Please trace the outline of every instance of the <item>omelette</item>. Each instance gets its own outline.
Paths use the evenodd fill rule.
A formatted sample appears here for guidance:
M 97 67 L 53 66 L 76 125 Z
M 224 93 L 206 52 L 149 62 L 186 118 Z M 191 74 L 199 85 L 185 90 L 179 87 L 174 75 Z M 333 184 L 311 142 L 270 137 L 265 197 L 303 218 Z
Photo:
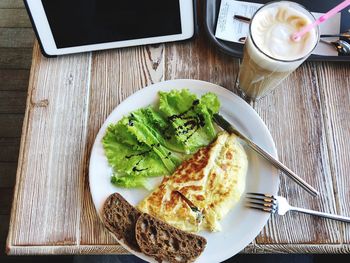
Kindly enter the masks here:
M 211 144 L 198 150 L 191 158 L 183 162 L 171 176 L 164 178 L 159 186 L 147 197 L 138 204 L 138 209 L 144 212 L 152 215 L 184 231 L 197 232 L 204 229 L 211 231 L 220 231 L 221 227 L 219 222 L 239 200 L 245 188 L 245 180 L 248 164 L 247 156 L 242 146 L 235 135 L 224 132 L 219 134 L 216 140 Z M 198 210 L 191 208 L 191 202 Z

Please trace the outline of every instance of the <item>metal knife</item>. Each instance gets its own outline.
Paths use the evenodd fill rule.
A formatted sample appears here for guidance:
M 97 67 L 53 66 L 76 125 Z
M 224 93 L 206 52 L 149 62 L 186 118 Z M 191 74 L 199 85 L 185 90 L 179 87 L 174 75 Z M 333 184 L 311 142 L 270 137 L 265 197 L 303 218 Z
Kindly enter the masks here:
M 309 184 L 282 163 L 276 159 L 270 154 L 264 150 L 248 138 L 241 133 L 236 129 L 225 119 L 219 114 L 214 114 L 213 119 L 218 125 L 229 133 L 232 133 L 239 137 L 242 140 L 256 152 L 274 166 L 282 171 L 291 179 L 295 182 L 310 194 L 313 196 L 316 196 L 320 193 L 316 189 Z

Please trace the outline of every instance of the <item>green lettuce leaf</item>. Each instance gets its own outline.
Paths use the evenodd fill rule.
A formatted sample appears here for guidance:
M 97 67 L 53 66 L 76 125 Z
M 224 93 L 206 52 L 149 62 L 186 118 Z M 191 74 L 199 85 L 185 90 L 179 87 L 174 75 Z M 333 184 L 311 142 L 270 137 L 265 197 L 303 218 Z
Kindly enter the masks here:
M 215 94 L 209 93 L 204 95 L 199 99 L 187 90 L 174 90 L 170 92 L 160 92 L 159 108 L 151 106 L 134 111 L 127 116 L 125 116 L 117 123 L 109 126 L 102 140 L 103 145 L 107 159 L 113 170 L 113 175 L 111 181 L 115 185 L 123 187 L 147 187 L 147 177 L 171 175 L 181 162 L 199 149 L 200 147 L 208 145 L 216 136 L 216 132 L 211 116 L 219 110 L 220 104 Z
M 119 176 L 113 175 L 111 178 L 111 183 L 112 183 L 117 186 L 123 187 L 130 188 L 144 187 L 146 184 L 146 177 L 136 176 Z
M 172 173 L 181 162 L 182 160 L 172 151 L 165 146 L 165 140 L 163 137 L 161 130 L 162 125 L 159 119 L 159 122 L 154 122 L 154 119 L 150 118 L 150 114 L 154 118 L 156 115 L 153 109 L 149 107 L 150 108 L 141 109 L 133 112 L 124 122 L 125 125 L 128 131 L 136 137 L 138 141 L 148 146 L 160 158 L 166 168 L 168 169 L 169 173 Z
M 138 142 L 136 137 L 127 131 L 126 127 L 119 121 L 117 124 L 109 126 L 105 135 L 102 141 L 105 152 L 109 165 L 112 167 L 115 174 L 134 176 L 160 176 L 169 174 L 169 172 L 164 165 L 159 157 L 150 147 L 145 144 Z
M 213 124 L 212 118 L 213 114 L 218 112 L 220 105 L 220 103 L 216 95 L 212 93 L 208 93 L 204 95 L 199 99 L 187 90 L 183 89 L 184 90 L 174 90 L 170 92 L 160 92 L 160 97 L 159 110 L 168 120 L 174 132 L 173 135 L 176 143 L 172 143 L 179 149 L 180 148 L 184 153 L 191 154 L 198 150 L 201 147 L 208 145 L 216 136 L 216 131 Z

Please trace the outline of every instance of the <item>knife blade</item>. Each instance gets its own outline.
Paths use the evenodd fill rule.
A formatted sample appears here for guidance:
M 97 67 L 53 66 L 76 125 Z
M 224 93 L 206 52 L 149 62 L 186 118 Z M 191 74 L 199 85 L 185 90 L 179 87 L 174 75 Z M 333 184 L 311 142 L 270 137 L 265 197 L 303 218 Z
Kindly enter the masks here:
M 282 171 L 291 179 L 295 182 L 310 194 L 313 196 L 316 196 L 320 193 L 316 189 L 309 184 L 290 169 L 274 157 L 241 133 L 222 116 L 219 114 L 214 114 L 213 119 L 221 128 L 225 130 L 229 133 L 234 134 L 242 140 L 252 149 L 265 159 L 271 164 L 275 167 Z

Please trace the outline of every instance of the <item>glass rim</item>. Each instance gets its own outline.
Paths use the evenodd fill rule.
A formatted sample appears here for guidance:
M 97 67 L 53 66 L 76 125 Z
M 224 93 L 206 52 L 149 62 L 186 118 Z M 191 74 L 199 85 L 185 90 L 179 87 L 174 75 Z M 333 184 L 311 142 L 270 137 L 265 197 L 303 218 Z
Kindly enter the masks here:
M 252 35 L 252 29 L 253 20 L 258 12 L 260 11 L 267 6 L 272 5 L 270 4 L 280 3 L 284 2 L 296 5 L 302 8 L 309 14 L 310 14 L 314 21 L 316 20 L 315 16 L 304 6 L 298 3 L 290 1 L 286 1 L 282 0 L 283 1 L 275 0 L 277 1 L 272 1 L 265 4 L 258 8 L 257 10 L 252 17 L 251 20 L 249 27 L 249 36 L 252 41 L 253 45 L 257 48 L 259 52 L 271 59 L 278 62 L 287 62 L 287 63 L 291 62 L 295 62 L 303 60 L 309 56 L 315 49 L 319 42 L 320 38 L 319 26 L 318 24 L 315 28 L 317 33 L 317 40 L 313 48 L 305 55 L 299 58 L 291 60 L 279 59 L 267 54 L 259 48 L 260 47 L 256 44 Z

